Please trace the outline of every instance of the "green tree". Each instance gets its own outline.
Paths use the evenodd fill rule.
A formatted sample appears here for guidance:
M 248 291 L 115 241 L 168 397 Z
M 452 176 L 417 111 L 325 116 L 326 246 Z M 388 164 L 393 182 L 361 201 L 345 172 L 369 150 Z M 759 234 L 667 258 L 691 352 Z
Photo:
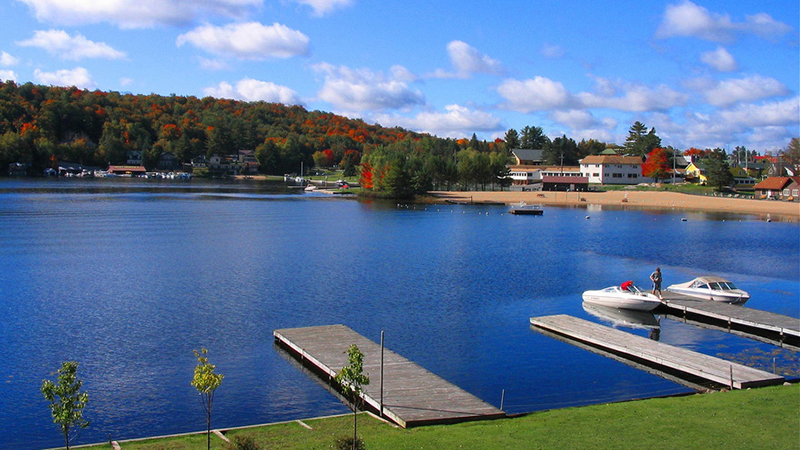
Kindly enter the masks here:
M 207 448 L 210 450 L 211 416 L 215 391 L 220 385 L 224 377 L 222 374 L 215 373 L 216 366 L 208 362 L 207 354 L 209 350 L 202 348 L 198 353 L 197 349 L 193 351 L 194 355 L 197 359 L 198 363 L 194 370 L 194 375 L 190 385 L 195 387 L 199 393 L 203 409 L 206 415 L 207 429 Z
M 519 135 L 517 131 L 512 128 L 507 131 L 504 137 L 506 148 L 509 151 L 520 148 L 520 144 Z
M 547 147 L 543 153 L 543 155 L 548 165 L 559 166 L 563 165 L 566 166 L 572 166 L 577 165 L 578 159 L 578 147 L 576 141 L 563 135 L 562 136 L 553 140 L 551 144 Z
M 638 156 L 643 156 L 652 151 L 652 150 L 661 146 L 661 139 L 657 136 L 655 128 L 651 128 L 648 132 L 646 127 L 643 123 L 636 121 L 629 130 L 629 134 L 626 139 L 625 148 L 627 153 Z
M 370 383 L 369 376 L 363 373 L 363 363 L 364 355 L 356 345 L 352 344 L 348 350 L 348 364 L 338 371 L 335 377 L 335 381 L 340 385 L 345 395 L 349 401 L 348 406 L 353 411 L 354 417 L 353 450 L 356 449 L 358 440 L 357 433 L 357 414 L 359 407 L 363 402 L 361 395 L 364 386 Z
M 723 150 L 718 148 L 715 149 L 703 160 L 706 166 L 706 175 L 708 179 L 708 184 L 718 190 L 720 190 L 725 187 L 729 187 L 733 182 L 733 176 L 730 170 L 730 166 L 727 159 L 727 153 Z
M 521 130 L 520 144 L 520 148 L 525 149 L 544 149 L 550 142 L 549 138 L 544 133 L 542 127 L 532 126 L 526 126 Z
M 78 362 L 68 361 L 63 363 L 58 372 L 58 380 L 57 385 L 48 379 L 43 381 L 40 389 L 46 400 L 50 402 L 49 406 L 54 423 L 58 424 L 64 437 L 65 447 L 69 450 L 70 441 L 75 437 L 80 430 L 89 426 L 89 422 L 83 418 L 83 410 L 88 401 L 88 393 L 80 391 L 83 382 L 77 378 Z

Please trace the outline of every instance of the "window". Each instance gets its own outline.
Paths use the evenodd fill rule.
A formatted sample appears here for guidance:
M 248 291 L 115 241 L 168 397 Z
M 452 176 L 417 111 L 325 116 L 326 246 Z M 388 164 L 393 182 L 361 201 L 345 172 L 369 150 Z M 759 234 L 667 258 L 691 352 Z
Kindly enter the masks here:
M 638 178 L 638 174 L 632 173 L 634 174 L 630 174 L 629 172 L 628 177 L 629 178 L 634 178 L 632 179 Z
M 598 177 L 601 175 L 598 173 L 592 173 L 592 176 L 594 177 Z
M 796 197 L 798 196 L 799 190 L 797 189 L 792 189 L 792 196 Z
M 622 178 L 623 176 L 623 174 L 619 173 L 613 173 L 612 176 L 612 178 Z
M 789 194 L 789 190 L 788 188 L 783 190 L 783 196 L 789 197 L 787 196 L 791 195 Z

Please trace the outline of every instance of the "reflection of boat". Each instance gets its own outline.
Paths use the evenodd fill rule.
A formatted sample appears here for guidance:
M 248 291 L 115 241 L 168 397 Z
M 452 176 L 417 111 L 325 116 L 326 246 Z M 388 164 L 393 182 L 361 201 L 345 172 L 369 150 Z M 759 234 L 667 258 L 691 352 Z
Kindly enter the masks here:
M 509 211 L 509 213 L 519 215 L 533 215 L 538 216 L 543 215 L 543 211 L 539 206 L 528 205 L 523 202 L 518 203 L 520 204 L 513 205 Z
M 586 312 L 602 320 L 609 322 L 615 327 L 621 326 L 631 328 L 651 329 L 660 327 L 658 319 L 649 311 L 616 308 L 584 302 L 582 306 Z
M 630 309 L 644 311 L 649 311 L 654 309 L 661 304 L 660 299 L 652 294 L 643 291 L 634 285 L 632 281 L 627 281 L 618 286 L 613 286 L 598 290 L 588 290 L 583 293 L 582 297 L 585 302 L 616 308 Z
M 701 276 L 687 282 L 672 285 L 666 288 L 669 291 L 697 298 L 706 299 L 723 302 L 741 304 L 747 301 L 750 297 L 747 292 L 738 288 L 730 281 L 720 277 L 714 276 Z

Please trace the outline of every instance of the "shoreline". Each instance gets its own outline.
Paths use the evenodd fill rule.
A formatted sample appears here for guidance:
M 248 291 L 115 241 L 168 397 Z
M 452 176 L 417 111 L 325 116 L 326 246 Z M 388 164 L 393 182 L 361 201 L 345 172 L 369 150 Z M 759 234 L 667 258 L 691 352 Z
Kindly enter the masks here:
M 800 203 L 793 202 L 726 197 L 705 196 L 667 191 L 614 190 L 603 192 L 526 191 L 432 191 L 427 194 L 440 202 L 500 203 L 508 205 L 522 202 L 535 205 L 578 206 L 596 205 L 623 208 L 642 209 L 675 210 L 705 212 L 720 212 L 757 215 L 764 218 L 777 219 L 790 222 L 800 222 Z M 262 174 L 248 177 L 237 176 L 237 179 L 252 180 L 266 180 Z
M 535 205 L 580 206 L 595 205 L 637 209 L 651 209 L 752 214 L 766 217 L 775 215 L 769 219 L 780 218 L 785 221 L 796 222 L 800 221 L 800 204 L 793 202 L 761 200 L 738 198 L 704 196 L 664 191 L 624 191 L 590 192 L 536 191 L 438 191 L 428 193 L 438 200 L 481 203 L 502 203 L 508 205 L 522 202 Z

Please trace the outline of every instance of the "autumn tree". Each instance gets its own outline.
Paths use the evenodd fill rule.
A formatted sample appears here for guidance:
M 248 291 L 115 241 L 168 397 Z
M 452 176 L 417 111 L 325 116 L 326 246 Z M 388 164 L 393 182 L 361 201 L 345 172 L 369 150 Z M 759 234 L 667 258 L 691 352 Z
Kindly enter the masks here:
M 198 353 L 197 349 L 193 351 L 194 355 L 197 359 L 198 363 L 194 370 L 194 375 L 190 385 L 195 387 L 200 396 L 202 407 L 206 415 L 207 429 L 207 448 L 210 450 L 211 418 L 213 404 L 215 392 L 222 382 L 224 375 L 215 373 L 216 366 L 208 362 L 207 354 L 209 350 L 202 348 Z
M 800 137 L 793 137 L 787 147 L 782 153 L 785 158 L 786 162 L 792 164 L 796 164 L 800 163 Z
M 353 344 L 348 349 L 348 364 L 340 369 L 335 376 L 335 380 L 341 387 L 345 396 L 348 400 L 348 404 L 354 415 L 354 426 L 352 448 L 356 450 L 358 441 L 357 432 L 357 414 L 359 407 L 364 403 L 361 395 L 364 386 L 370 383 L 369 376 L 363 372 L 363 363 L 364 355 L 360 350 L 357 345 Z
M 642 175 L 654 179 L 656 183 L 661 179 L 667 178 L 671 172 L 669 164 L 669 161 L 666 150 L 662 148 L 656 148 L 647 154 L 647 160 L 642 165 Z
M 70 449 L 70 441 L 75 438 L 80 430 L 89 426 L 89 422 L 83 418 L 83 410 L 88 402 L 88 393 L 80 391 L 83 383 L 77 376 L 78 362 L 68 361 L 63 363 L 58 372 L 57 383 L 47 380 L 43 380 L 40 390 L 48 402 L 53 420 L 59 426 L 64 438 L 66 450 Z

